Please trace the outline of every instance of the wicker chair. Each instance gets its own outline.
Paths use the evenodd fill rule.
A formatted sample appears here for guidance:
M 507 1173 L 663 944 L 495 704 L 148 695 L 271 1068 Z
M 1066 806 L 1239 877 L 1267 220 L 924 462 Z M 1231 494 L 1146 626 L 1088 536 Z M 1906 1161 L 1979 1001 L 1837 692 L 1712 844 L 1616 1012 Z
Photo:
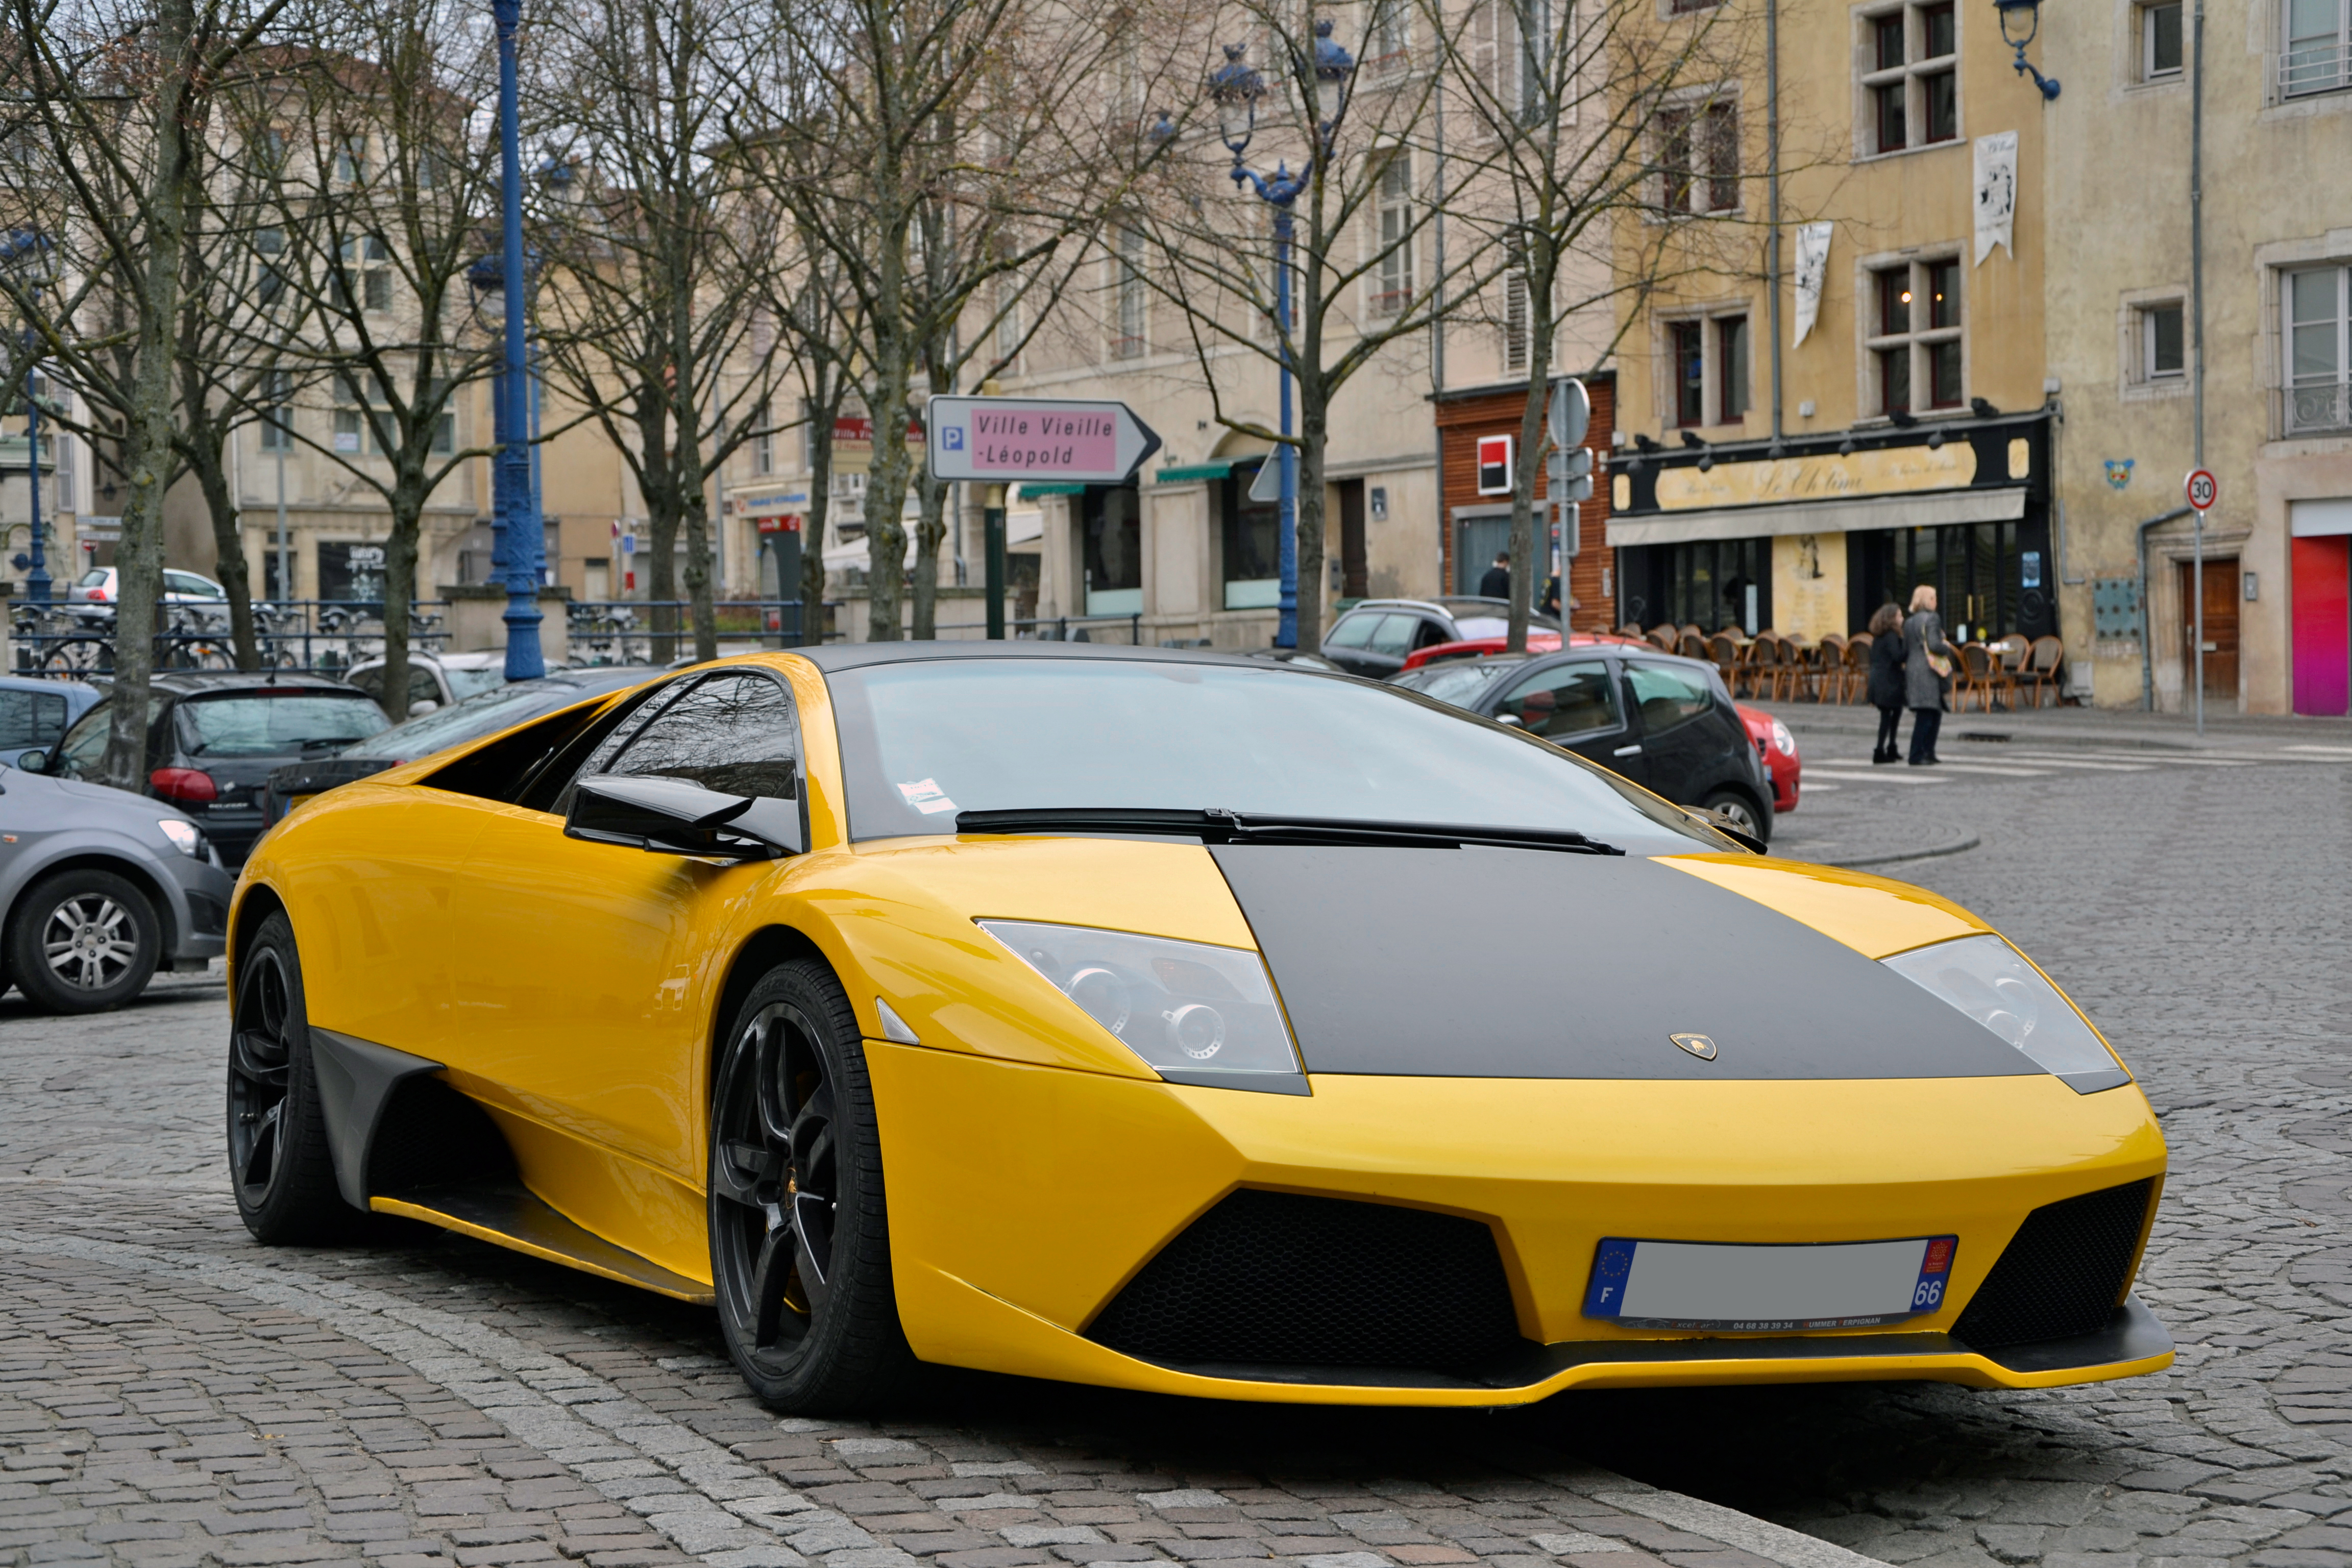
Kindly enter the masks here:
M 1761 634 L 1749 641 L 1746 666 L 1748 696 L 1773 700 L 1778 697 L 1783 675 L 1782 660 L 1785 653 L 1780 640 L 1773 635 Z
M 2032 691 L 2036 708 L 2042 707 L 2042 696 L 2047 690 L 2055 700 L 2063 700 L 2059 679 L 2064 658 L 2064 646 L 2061 637 L 2053 635 L 2032 639 L 2028 661 L 2019 673 L 2020 682 Z
M 1860 702 L 1867 697 L 1870 654 L 1874 639 L 1868 632 L 1856 633 L 1845 641 L 1840 679 L 1840 702 Z
M 1675 651 L 1679 637 L 1679 628 L 1669 623 L 1652 628 L 1645 634 L 1648 640 L 1663 651 L 1671 653 Z
M 1705 660 L 1710 658 L 1707 642 L 1702 635 L 1689 628 L 1685 628 L 1679 637 L 1676 650 L 1681 656 L 1696 659 Z
M 1707 640 L 1707 658 L 1716 666 L 1727 689 L 1737 695 L 1739 689 L 1738 674 L 1740 660 L 1740 644 L 1738 638 L 1727 631 L 1718 631 Z

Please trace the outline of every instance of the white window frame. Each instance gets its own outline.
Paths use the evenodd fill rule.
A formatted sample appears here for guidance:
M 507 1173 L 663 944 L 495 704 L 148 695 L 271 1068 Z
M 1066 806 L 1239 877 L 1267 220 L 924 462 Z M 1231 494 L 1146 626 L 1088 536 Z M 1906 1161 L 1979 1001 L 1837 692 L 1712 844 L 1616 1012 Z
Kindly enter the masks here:
M 1149 289 L 1144 274 L 1146 240 L 1141 229 L 1132 224 L 1114 228 L 1110 269 L 1112 301 L 1108 358 L 1118 361 L 1141 359 L 1149 353 L 1150 310 Z
M 265 410 L 257 424 L 258 446 L 264 452 L 293 448 L 292 377 L 289 372 L 269 371 L 260 390 Z
M 1416 263 L 1417 235 L 1414 226 L 1415 195 L 1412 156 L 1410 147 L 1392 145 L 1375 150 L 1381 167 L 1375 178 L 1371 218 L 1374 264 L 1365 278 L 1367 316 L 1388 321 L 1410 310 L 1416 298 Z
M 1744 209 L 1746 178 L 1740 96 L 1734 84 L 1723 83 L 1677 95 L 1657 111 L 1655 158 L 1657 171 L 1656 214 L 1661 220 L 1668 222 L 1735 214 Z M 1676 206 L 1672 196 L 1674 172 L 1668 165 L 1669 116 L 1681 115 L 1688 140 L 1688 205 Z M 1706 166 L 1706 153 L 1715 143 L 1712 136 L 1703 139 L 1706 118 L 1719 111 L 1729 116 L 1732 164 L 1728 174 Z M 1730 182 L 1730 204 L 1715 205 L 1713 185 L 1723 180 Z
M 1413 66 L 1412 0 L 1372 0 L 1364 34 L 1363 58 L 1359 70 L 1363 79 L 1381 80 L 1408 73 Z
M 2315 267 L 2282 268 L 2279 274 L 2281 350 L 2280 358 L 2284 434 L 2290 437 L 2344 432 L 2352 426 L 2352 266 L 2340 261 Z M 2295 316 L 2295 279 L 2315 274 L 2334 276 L 2336 298 L 2333 320 L 2305 326 L 2333 327 L 2335 362 L 2332 373 L 2320 375 L 2298 375 L 2295 369 L 2297 323 Z
M 1663 393 L 1659 413 L 1662 430 L 1724 429 L 1740 426 L 1755 407 L 1755 362 L 1758 315 L 1748 300 L 1734 300 L 1699 308 L 1674 311 L 1660 317 L 1656 363 L 1665 369 L 1659 384 Z M 1725 374 L 1722 354 L 1723 322 L 1744 319 L 1748 404 L 1740 419 L 1727 421 L 1721 417 Z M 1681 367 L 1675 347 L 1675 327 L 1696 324 L 1700 333 L 1701 374 L 1701 418 L 1696 424 L 1683 424 L 1680 416 Z
M 2279 0 L 2279 36 L 2278 89 L 2281 98 L 2299 98 L 2352 88 L 2352 0 L 2334 0 L 2336 17 L 2333 32 L 2305 34 L 2303 47 L 2297 47 L 2294 28 L 2297 0 Z M 2325 5 L 2328 0 L 2307 0 L 2315 7 Z
M 2189 353 L 2186 300 L 2178 297 L 2140 302 L 2133 307 L 2138 353 L 2136 379 L 2143 384 L 2166 385 L 2187 379 Z M 2181 322 L 2180 363 L 2168 371 L 2157 367 L 2157 320 L 2167 310 L 2179 313 Z
M 2141 84 L 2155 85 L 2180 81 L 2185 76 L 2189 0 L 2150 0 L 2135 5 L 2137 68 L 2135 79 Z M 2157 11 L 2168 8 L 2176 12 L 2182 61 L 2168 68 L 2158 68 L 2155 60 L 2157 32 L 2154 23 Z
M 1950 54 L 1926 57 L 1927 13 L 1942 0 L 1898 0 L 1855 8 L 1856 146 L 1858 158 L 1891 157 L 1957 146 L 1968 141 L 1960 68 L 1966 50 L 1964 5 L 1951 0 L 1955 47 Z M 1930 142 L 1920 139 L 1927 122 L 1927 78 L 1949 73 L 1953 77 L 1954 129 L 1952 137 Z M 1877 89 L 1900 84 L 1904 89 L 1906 145 L 1891 149 L 1880 146 Z M 1882 19 L 1899 14 L 1904 21 L 1904 63 L 1881 69 L 1876 65 L 1876 26 Z
M 1954 248 L 1864 259 L 1857 286 L 1857 329 L 1861 336 L 1861 408 L 1868 410 L 1860 422 L 1885 420 L 1893 411 L 1884 405 L 1880 353 L 1908 348 L 1909 401 L 1902 412 L 1916 416 L 1941 417 L 1969 410 L 1970 371 L 1966 332 L 1969 306 L 1968 269 L 1959 249 Z M 1911 293 L 1909 331 L 1892 333 L 1878 332 L 1880 275 L 1906 268 Z M 1960 350 L 1960 384 L 1954 403 L 1932 406 L 1927 401 L 1932 383 L 1930 349 L 1957 342 Z M 1960 293 L 1958 324 L 1941 328 L 1930 326 L 1933 268 L 1952 263 Z

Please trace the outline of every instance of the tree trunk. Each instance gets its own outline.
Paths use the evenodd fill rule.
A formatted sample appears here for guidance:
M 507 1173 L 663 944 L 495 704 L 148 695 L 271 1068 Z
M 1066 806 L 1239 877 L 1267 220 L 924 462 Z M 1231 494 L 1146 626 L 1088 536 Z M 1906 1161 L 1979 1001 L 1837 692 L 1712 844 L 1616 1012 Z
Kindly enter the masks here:
M 687 550 L 685 585 L 688 598 L 695 657 L 699 662 L 717 658 L 715 618 L 710 567 L 709 534 L 704 494 L 698 472 L 699 465 L 688 458 L 684 467 L 694 481 L 690 486 L 681 483 Z
M 421 487 L 404 481 L 396 489 L 391 506 L 391 531 L 386 542 L 383 606 L 383 658 L 380 703 L 394 724 L 403 722 L 409 717 L 410 616 L 414 602 L 422 510 L 425 498 Z
M 153 31 L 156 51 L 166 65 L 152 102 L 155 162 L 149 194 L 148 255 L 138 303 L 136 370 L 127 426 L 128 490 L 117 554 L 118 587 L 112 712 L 103 781 L 121 789 L 142 790 L 147 782 L 148 708 L 163 569 L 163 508 L 173 464 L 173 353 L 191 190 L 190 139 L 197 133 L 194 106 L 194 0 L 162 0 Z
M 799 582 L 801 644 L 811 647 L 821 646 L 824 639 L 824 598 L 825 577 L 824 549 L 830 508 L 830 484 L 832 479 L 834 424 L 842 400 L 837 381 L 830 399 L 821 404 L 813 400 L 810 408 L 811 469 L 809 506 L 804 521 Z
M 1328 394 L 1307 395 L 1306 380 L 1300 380 L 1300 444 L 1297 464 L 1296 532 L 1297 649 L 1310 653 L 1319 651 L 1325 598 L 1326 449 L 1328 443 Z
M 649 559 L 645 565 L 649 625 L 651 628 L 650 658 L 658 667 L 676 658 L 677 612 L 668 603 L 676 597 L 675 552 L 678 519 L 674 449 L 670 447 L 666 399 L 649 396 L 642 401 L 638 429 L 644 457 L 640 490 L 647 510 Z
M 913 574 L 912 637 L 917 640 L 937 639 L 937 594 L 939 584 L 939 552 L 947 531 L 945 503 L 950 484 L 929 476 L 927 465 L 917 479 L 919 504 L 916 558 Z
M 1548 405 L 1554 322 L 1552 306 L 1557 258 L 1549 245 L 1539 240 L 1528 260 L 1526 286 L 1528 306 L 1526 397 L 1517 450 L 1520 456 L 1513 478 L 1510 538 L 1511 563 L 1507 650 L 1526 651 L 1534 591 L 1541 570 L 1549 566 L 1549 550 L 1539 551 L 1533 495 L 1549 434 Z M 1568 624 L 1566 587 L 1563 584 L 1561 621 L 1564 648 Z
M 901 639 L 900 607 L 905 574 L 906 537 L 902 510 L 913 470 L 906 437 L 908 418 L 909 374 L 902 349 L 883 361 L 877 397 L 871 405 L 873 461 L 866 502 L 869 565 L 867 639 L 873 641 Z
M 205 438 L 194 443 L 194 469 L 207 508 L 215 542 L 215 571 L 228 595 L 233 642 L 237 668 L 247 671 L 258 670 L 260 663 L 247 557 L 241 532 L 239 510 L 228 485 L 218 446 Z

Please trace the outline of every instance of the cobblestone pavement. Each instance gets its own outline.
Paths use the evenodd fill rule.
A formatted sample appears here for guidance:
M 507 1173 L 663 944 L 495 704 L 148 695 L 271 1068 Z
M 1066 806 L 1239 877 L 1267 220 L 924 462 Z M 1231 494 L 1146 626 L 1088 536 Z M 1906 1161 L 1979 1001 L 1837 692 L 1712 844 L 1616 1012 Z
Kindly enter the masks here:
M 2342 1053 L 2352 984 L 2352 764 L 2082 773 L 1919 800 L 1916 810 L 1967 816 L 1981 847 L 1904 869 L 2000 921 L 2069 984 L 2138 1065 L 2174 1142 L 2174 1171 L 2142 1289 L 2183 1343 L 2171 1374 L 2100 1388 L 2023 1395 L 1885 1384 L 1579 1395 L 1506 1415 L 1304 1410 L 1170 1401 L 966 1374 L 944 1375 L 896 1418 L 860 1426 L 778 1419 L 742 1395 L 704 1312 L 396 1221 L 362 1248 L 261 1250 L 247 1239 L 226 1194 L 218 1137 L 225 1008 L 218 983 L 170 979 L 122 1015 L 65 1022 L 0 1010 L 0 1564 L 103 1562 L 157 1568 L 373 1562 L 383 1568 L 493 1568 L 579 1558 L 592 1568 L 652 1568 L 698 1558 L 719 1568 L 948 1568 L 1273 1558 L 1283 1567 L 1866 1568 L 1835 1542 L 1889 1563 L 2076 1568 L 2352 1568 L 2352 1059 Z

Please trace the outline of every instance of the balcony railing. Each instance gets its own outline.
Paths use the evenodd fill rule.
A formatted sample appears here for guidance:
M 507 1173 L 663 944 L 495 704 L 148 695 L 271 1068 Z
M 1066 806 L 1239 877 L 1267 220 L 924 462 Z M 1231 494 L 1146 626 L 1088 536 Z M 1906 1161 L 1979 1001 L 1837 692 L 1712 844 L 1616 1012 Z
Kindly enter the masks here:
M 2294 96 L 2334 90 L 2352 86 L 2352 47 L 2340 41 L 2292 44 L 2279 58 L 2279 86 L 2282 96 Z
M 2281 429 L 2289 436 L 2337 432 L 2352 429 L 2352 379 L 2324 383 L 2307 383 L 2281 389 Z

